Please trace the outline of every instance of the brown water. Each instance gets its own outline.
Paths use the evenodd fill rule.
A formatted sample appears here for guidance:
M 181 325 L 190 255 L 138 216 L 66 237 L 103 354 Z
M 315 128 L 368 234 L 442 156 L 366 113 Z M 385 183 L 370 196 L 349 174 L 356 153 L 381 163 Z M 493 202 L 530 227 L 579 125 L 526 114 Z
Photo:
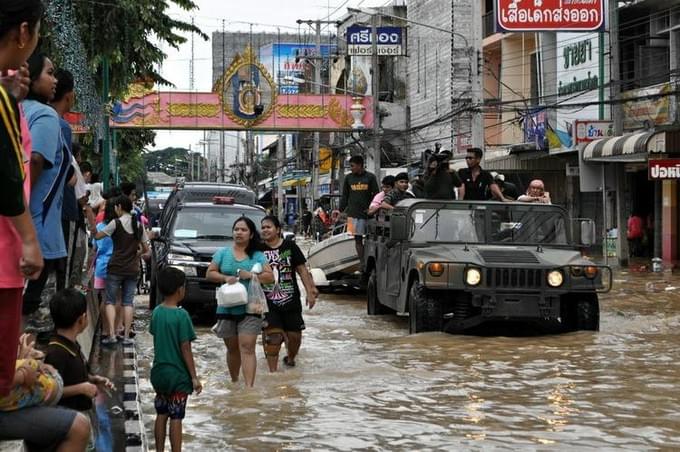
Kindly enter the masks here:
M 456 336 L 444 334 L 408 335 L 407 318 L 393 316 L 367 317 L 364 296 L 323 295 L 316 308 L 305 312 L 307 327 L 297 367 L 269 375 L 261 348 L 258 352 L 258 375 L 252 391 L 227 381 L 224 345 L 203 326 L 193 349 L 205 390 L 200 396 L 190 397 L 184 428 L 185 450 L 479 450 L 483 449 L 522 450 L 637 450 L 680 449 L 680 279 L 623 274 L 618 275 L 613 292 L 601 298 L 601 332 L 518 338 Z M 153 392 L 148 380 L 150 359 L 141 362 L 142 403 L 148 439 L 153 447 Z M 138 348 L 141 357 L 151 357 L 151 337 L 145 333 L 139 335 Z M 141 322 L 145 324 L 149 312 L 140 310 Z

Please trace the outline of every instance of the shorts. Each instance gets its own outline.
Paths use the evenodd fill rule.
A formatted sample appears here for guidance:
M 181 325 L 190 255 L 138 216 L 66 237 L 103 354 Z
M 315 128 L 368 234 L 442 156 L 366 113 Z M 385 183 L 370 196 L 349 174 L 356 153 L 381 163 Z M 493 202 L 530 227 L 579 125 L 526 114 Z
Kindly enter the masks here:
M 347 220 L 347 232 L 352 234 L 356 236 L 362 236 L 366 234 L 367 226 L 367 220 L 358 218 L 348 217 Z
M 7 412 L 0 412 L 0 438 L 5 439 L 24 440 L 28 450 L 54 450 L 67 436 L 78 412 L 62 407 L 52 407 L 38 406 Z
M 106 278 L 96 277 L 95 275 L 94 280 L 94 289 L 99 290 L 104 290 L 106 287 Z
M 106 281 L 106 305 L 115 305 L 118 294 L 122 286 L 122 306 L 134 306 L 134 298 L 137 286 L 137 276 L 126 276 L 122 275 L 108 274 Z
M 263 326 L 263 319 L 259 316 L 245 314 L 242 316 L 233 316 L 233 318 L 218 319 L 212 330 L 218 338 L 227 339 L 239 335 L 258 335 L 261 333 Z
M 174 420 L 179 420 L 184 419 L 188 397 L 188 393 L 179 392 L 175 392 L 171 394 L 156 394 L 154 404 L 157 415 L 164 415 Z
M 0 343 L 0 397 L 6 396 L 12 388 L 15 371 L 16 357 L 19 340 L 20 329 L 22 321 L 22 296 L 23 288 L 2 288 L 0 291 L 0 331 L 2 331 L 3 339 Z
M 296 310 L 286 311 L 270 307 L 270 311 L 266 314 L 265 323 L 265 328 L 279 328 L 287 332 L 299 332 L 306 329 L 302 315 L 302 310 Z

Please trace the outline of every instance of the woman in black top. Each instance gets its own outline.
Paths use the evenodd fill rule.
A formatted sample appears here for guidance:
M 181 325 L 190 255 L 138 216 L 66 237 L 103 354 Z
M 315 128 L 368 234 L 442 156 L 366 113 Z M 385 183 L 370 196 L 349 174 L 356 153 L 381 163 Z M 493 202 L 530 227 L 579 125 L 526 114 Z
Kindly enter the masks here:
M 300 348 L 302 332 L 305 328 L 302 312 L 301 296 L 297 281 L 296 273 L 300 275 L 306 290 L 306 304 L 310 309 L 314 306 L 318 292 L 311 275 L 305 266 L 306 260 L 300 248 L 291 240 L 283 240 L 281 234 L 281 225 L 278 218 L 274 216 L 266 216 L 261 223 L 262 237 L 264 241 L 263 251 L 274 273 L 274 279 L 273 283 L 263 285 L 268 304 L 269 311 L 266 315 L 265 328 L 263 332 L 263 344 L 270 371 L 275 372 L 278 366 L 278 358 L 282 342 L 286 343 L 287 354 L 283 360 L 286 365 L 291 367 L 295 365 L 295 358 Z

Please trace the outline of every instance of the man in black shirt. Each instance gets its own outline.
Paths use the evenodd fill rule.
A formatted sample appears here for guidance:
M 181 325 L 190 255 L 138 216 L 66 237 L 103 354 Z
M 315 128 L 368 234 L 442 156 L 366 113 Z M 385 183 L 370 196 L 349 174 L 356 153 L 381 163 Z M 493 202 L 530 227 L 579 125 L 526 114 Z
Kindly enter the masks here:
M 379 187 L 377 181 L 376 176 L 364 169 L 364 158 L 358 154 L 350 158 L 351 173 L 346 175 L 344 179 L 342 193 L 339 210 L 347 216 L 347 231 L 355 236 L 355 244 L 358 257 L 363 262 L 364 247 L 363 242 L 363 236 L 366 232 L 366 226 L 368 215 L 368 209 L 373 198 L 379 191 Z
M 459 176 L 463 184 L 459 189 L 459 194 L 458 199 L 465 200 L 487 200 L 487 189 L 493 199 L 500 201 L 506 201 L 498 186 L 489 172 L 482 169 L 480 165 L 483 153 L 482 149 L 476 148 L 470 148 L 467 152 L 466 161 L 468 168 L 459 169 Z

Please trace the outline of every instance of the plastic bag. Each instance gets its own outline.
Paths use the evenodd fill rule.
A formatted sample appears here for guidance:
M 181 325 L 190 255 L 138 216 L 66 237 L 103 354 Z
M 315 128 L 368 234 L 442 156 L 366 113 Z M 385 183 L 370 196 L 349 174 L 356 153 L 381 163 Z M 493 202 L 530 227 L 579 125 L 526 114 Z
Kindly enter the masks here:
M 249 314 L 253 314 L 262 315 L 268 312 L 268 307 L 265 295 L 258 278 L 257 274 L 253 273 L 248 290 L 248 302 L 246 306 L 246 312 Z
M 245 305 L 248 301 L 248 294 L 245 286 L 239 282 L 232 284 L 224 284 L 216 290 L 216 297 L 218 306 L 225 307 L 231 307 Z

